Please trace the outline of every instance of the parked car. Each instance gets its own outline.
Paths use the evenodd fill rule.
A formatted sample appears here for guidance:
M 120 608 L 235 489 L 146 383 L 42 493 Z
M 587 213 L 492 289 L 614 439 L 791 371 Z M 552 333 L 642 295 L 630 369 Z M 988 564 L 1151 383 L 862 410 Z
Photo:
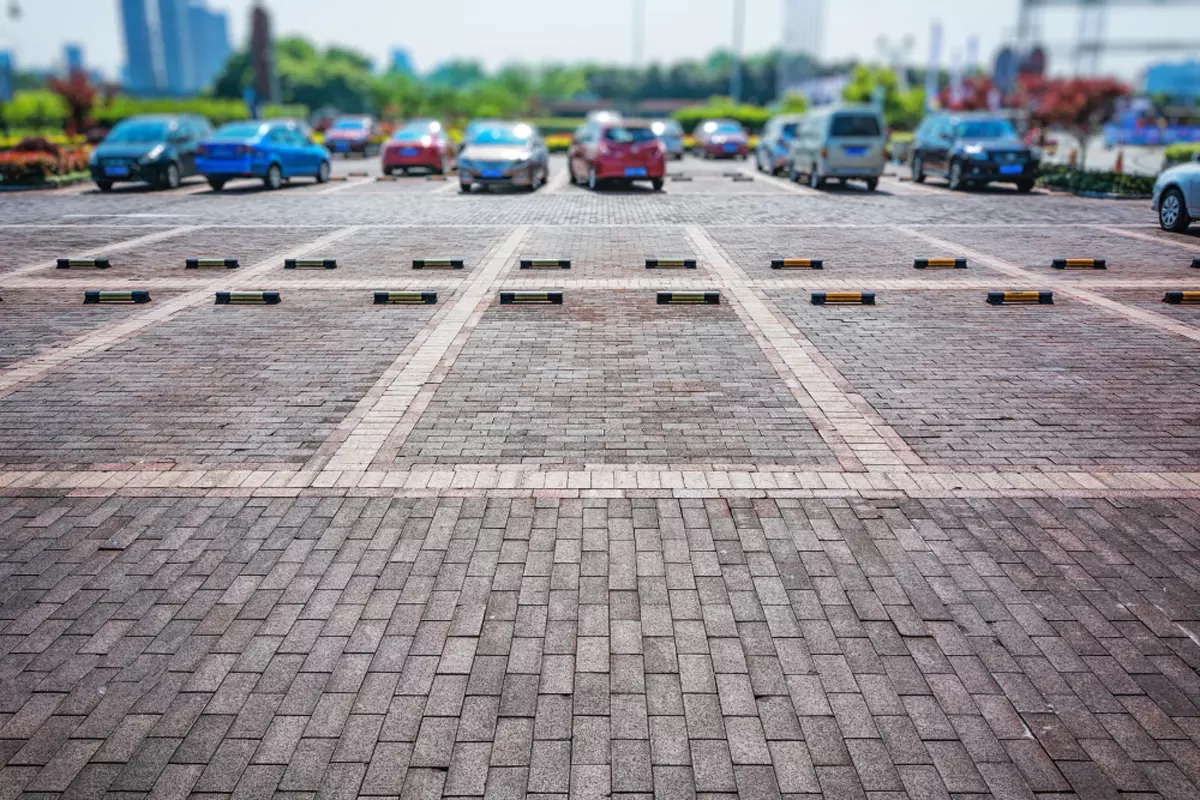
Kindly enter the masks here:
M 715 119 L 701 122 L 693 132 L 695 143 L 693 150 L 694 154 L 704 159 L 723 158 L 736 158 L 744 160 L 749 154 L 748 136 L 741 124 L 734 120 L 722 119 Z
M 549 174 L 549 152 L 542 136 L 535 126 L 515 121 L 506 121 L 477 126 L 470 138 L 466 140 L 458 158 L 458 170 L 461 192 L 470 192 L 474 185 L 490 186 L 500 185 L 521 186 L 533 190 L 547 182 Z
M 396 131 L 382 150 L 382 168 L 385 175 L 390 175 L 397 170 L 406 174 L 410 168 L 425 168 L 437 174 L 445 174 L 452 170 L 457 159 L 456 148 L 447 135 L 444 127 L 439 121 L 423 119 L 410 121 Z
M 198 171 L 205 176 L 214 190 L 221 190 L 228 180 L 236 178 L 260 178 L 267 189 L 278 189 L 284 181 L 297 177 L 314 177 L 319 184 L 329 180 L 331 169 L 331 154 L 325 147 L 316 144 L 291 123 L 249 121 L 225 124 L 200 145 L 197 160 Z
M 666 166 L 666 147 L 656 136 L 651 122 L 631 119 L 614 122 L 585 123 L 577 132 L 568 153 L 568 179 L 571 184 L 585 183 L 594 191 L 607 182 L 614 181 L 629 185 L 636 181 L 649 181 L 656 192 L 662 190 Z
M 810 187 L 819 190 L 830 177 L 844 183 L 849 179 L 864 180 L 869 191 L 874 191 L 883 172 L 886 158 L 886 126 L 881 110 L 865 105 L 836 105 L 818 109 L 803 116 L 789 150 L 788 175 L 793 182 L 806 175 Z
M 287 124 L 294 125 L 307 138 L 312 138 L 314 134 L 314 130 L 307 120 L 294 117 L 280 117 L 263 120 L 267 122 Z
M 1039 153 L 1024 143 L 1009 119 L 993 113 L 975 112 L 971 113 L 935 113 L 926 117 L 915 132 L 912 155 L 912 179 L 920 184 L 930 175 L 945 177 L 951 191 L 994 182 L 1014 183 L 1019 192 L 1031 192 L 1039 173 Z
M 756 166 L 759 171 L 771 174 L 777 174 L 787 168 L 791 143 L 795 138 L 799 124 L 804 116 L 799 114 L 787 114 L 773 117 L 769 120 L 760 137 L 755 153 Z
M 324 134 L 325 145 L 332 153 L 339 154 L 361 153 L 365 158 L 378 152 L 380 146 L 374 141 L 381 133 L 376 119 L 368 115 L 351 115 L 337 118 Z
M 1153 188 L 1152 208 L 1158 213 L 1159 223 L 1162 229 L 1174 232 L 1183 232 L 1192 222 L 1200 221 L 1200 161 L 1178 165 L 1163 171 L 1158 177 Z
M 196 174 L 196 156 L 199 142 L 212 133 L 212 127 L 204 117 L 189 115 L 143 115 L 129 118 L 117 124 L 89 156 L 89 167 L 92 178 L 101 191 L 110 191 L 116 182 L 147 182 L 157 188 L 176 188 L 182 179 Z
M 682 159 L 685 151 L 684 140 L 684 133 L 682 127 L 677 121 L 670 119 L 654 120 L 650 126 L 656 136 L 663 144 L 668 158 L 675 159 Z

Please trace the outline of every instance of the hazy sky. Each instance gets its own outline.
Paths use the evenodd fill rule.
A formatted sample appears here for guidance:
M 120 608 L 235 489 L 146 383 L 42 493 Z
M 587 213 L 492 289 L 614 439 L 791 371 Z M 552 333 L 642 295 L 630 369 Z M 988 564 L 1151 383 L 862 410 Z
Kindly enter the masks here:
M 510 60 L 571 62 L 584 60 L 630 63 L 632 0 L 268 0 L 277 33 L 302 33 L 322 43 L 345 43 L 361 49 L 382 63 L 391 45 L 407 47 L 422 70 L 450 57 L 475 57 L 492 67 Z M 968 36 L 978 36 L 981 55 L 987 61 L 1015 27 L 1017 0 L 827 0 L 824 56 L 877 59 L 877 38 L 883 33 L 895 44 L 909 33 L 916 39 L 911 61 L 923 64 L 928 58 L 930 21 L 941 20 L 944 30 L 943 64 L 949 64 L 951 50 L 965 51 Z M 68 39 L 85 43 L 87 62 L 114 75 L 122 60 L 122 42 L 118 26 L 117 0 L 19 0 L 25 15 L 17 22 L 0 18 L 0 47 L 15 49 L 19 65 L 48 66 L 61 62 L 61 44 Z M 647 60 L 667 61 L 703 55 L 730 42 L 732 0 L 645 0 Z M 1190 8 L 1113 10 L 1107 28 L 1123 39 L 1200 39 L 1200 4 Z M 761 51 L 779 43 L 783 0 L 748 0 L 745 42 L 747 52 Z M 208 0 L 211 7 L 230 10 L 235 44 L 246 39 L 251 0 Z M 1046 41 L 1071 42 L 1077 20 L 1073 12 L 1057 11 L 1046 17 Z M 1148 59 L 1147 55 L 1109 57 L 1105 70 L 1131 77 Z M 1067 69 L 1068 56 L 1051 52 L 1051 71 Z M 1182 58 L 1186 52 L 1160 54 L 1157 58 Z

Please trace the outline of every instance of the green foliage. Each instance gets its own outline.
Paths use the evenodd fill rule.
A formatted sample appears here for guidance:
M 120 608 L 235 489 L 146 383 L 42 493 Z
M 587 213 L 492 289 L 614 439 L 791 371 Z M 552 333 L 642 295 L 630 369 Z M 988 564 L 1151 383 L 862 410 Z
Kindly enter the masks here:
M 889 128 L 903 130 L 912 130 L 920 121 L 924 113 L 924 91 L 919 88 L 910 88 L 906 91 L 901 91 L 895 71 L 888 68 L 861 65 L 854 68 L 850 81 L 843 91 L 843 100 L 855 103 L 873 103 L 876 97 L 876 87 L 882 87 L 884 92 L 883 101 L 883 109 Z
M 128 117 L 144 114 L 196 114 L 206 118 L 215 125 L 249 118 L 249 113 L 242 101 L 207 98 L 164 98 L 150 99 L 119 96 L 109 104 L 93 108 L 93 115 L 101 125 L 109 127 Z M 304 106 L 288 106 L 279 105 L 264 107 L 264 117 L 286 116 L 306 118 L 308 111 Z
M 56 93 L 43 89 L 16 91 L 13 100 L 2 107 L 7 125 L 13 128 L 41 129 L 46 128 L 60 128 L 65 125 L 69 112 L 66 102 Z
M 1167 164 L 1185 163 L 1193 160 L 1200 156 L 1200 143 L 1187 144 L 1181 143 L 1179 144 L 1172 144 L 1165 148 L 1164 155 Z
M 741 123 L 750 132 L 759 133 L 772 114 L 768 109 L 748 104 L 736 104 L 728 97 L 713 97 L 707 104 L 687 107 L 677 111 L 672 115 L 689 134 L 703 120 L 713 118 L 732 119 Z
M 1152 195 L 1155 176 L 1121 174 L 1105 171 L 1088 171 L 1075 169 L 1065 165 L 1045 165 L 1037 183 L 1046 187 L 1081 194 L 1112 194 L 1129 197 L 1140 197 Z
M 807 100 L 802 94 L 794 93 L 788 93 L 784 97 L 777 105 L 776 113 L 785 114 L 797 114 L 804 113 L 808 108 Z

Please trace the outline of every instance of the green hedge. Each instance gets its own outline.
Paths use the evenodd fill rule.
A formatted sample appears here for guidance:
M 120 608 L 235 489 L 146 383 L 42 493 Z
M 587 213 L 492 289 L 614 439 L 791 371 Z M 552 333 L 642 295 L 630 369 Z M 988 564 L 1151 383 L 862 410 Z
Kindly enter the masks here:
M 1191 144 L 1176 144 L 1170 145 L 1165 149 L 1164 154 L 1165 161 L 1169 164 L 1185 163 L 1193 160 L 1200 151 L 1200 143 L 1193 143 Z
M 696 126 L 706 119 L 714 118 L 733 119 L 741 123 L 750 133 L 759 133 L 772 115 L 770 110 L 762 107 L 745 104 L 738 105 L 731 103 L 711 103 L 704 105 L 686 107 L 677 111 L 671 116 L 680 123 L 686 133 L 693 133 Z
M 100 124 L 109 127 L 129 117 L 144 114 L 196 114 L 206 118 L 215 125 L 249 118 L 249 113 L 242 101 L 204 98 L 172 98 L 150 99 L 118 97 L 109 105 L 93 108 L 93 116 Z M 264 109 L 264 117 L 293 117 L 306 118 L 309 110 L 303 106 L 268 105 Z
M 1096 171 L 1081 171 L 1062 165 L 1045 165 L 1038 182 L 1045 187 L 1070 191 L 1076 193 L 1096 193 L 1132 196 L 1147 196 L 1152 194 L 1155 177 Z

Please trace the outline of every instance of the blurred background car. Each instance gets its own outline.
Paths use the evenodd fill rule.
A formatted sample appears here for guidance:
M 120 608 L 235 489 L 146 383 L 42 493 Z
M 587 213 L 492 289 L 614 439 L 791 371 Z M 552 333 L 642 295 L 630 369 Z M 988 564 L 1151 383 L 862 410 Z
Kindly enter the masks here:
M 260 178 L 267 189 L 278 189 L 284 181 L 296 177 L 314 177 L 319 184 L 329 180 L 331 169 L 331 155 L 326 148 L 313 142 L 295 125 L 288 123 L 248 121 L 225 124 L 200 144 L 197 159 L 197 170 L 206 177 L 213 190 L 221 190 L 228 180 L 236 178 Z
M 1153 188 L 1152 207 L 1158 214 L 1160 227 L 1165 230 L 1175 232 L 1184 232 L 1193 221 L 1200 219 L 1200 161 L 1178 165 L 1163 171 L 1157 178 Z
M 666 160 L 666 148 L 655 134 L 651 121 L 629 120 L 587 123 L 582 127 L 568 152 L 568 179 L 571 184 L 585 183 L 594 191 L 610 181 L 629 185 L 636 181 L 650 181 L 655 191 L 662 190 Z
M 586 122 L 604 123 L 619 122 L 623 117 L 620 111 L 610 109 L 596 109 L 588 112 L 586 116 Z
M 182 179 L 196 174 L 196 156 L 200 141 L 212 133 L 212 127 L 205 118 L 192 115 L 148 115 L 129 118 L 116 125 L 89 156 L 89 172 L 100 191 L 110 191 L 116 182 L 146 182 L 157 188 L 176 188 Z
M 311 139 L 314 135 L 314 130 L 307 120 L 296 117 L 280 117 L 262 120 L 266 122 L 286 124 L 295 126 L 305 137 Z
M 807 176 L 809 187 L 816 189 L 821 188 L 827 179 L 833 178 L 844 184 L 849 179 L 864 180 L 869 191 L 875 191 L 885 166 L 887 139 L 885 120 L 880 110 L 868 105 L 833 105 L 806 113 L 800 121 L 789 151 L 788 174 L 791 181 L 798 181 L 802 175 Z
M 500 185 L 521 186 L 532 191 L 545 183 L 549 176 L 549 153 L 541 134 L 535 126 L 523 122 L 507 121 L 478 125 L 464 144 L 458 155 L 458 170 L 461 192 L 469 192 L 475 185 L 490 186 Z
M 992 182 L 1013 182 L 1021 193 L 1031 191 L 1038 176 L 1040 154 L 1023 142 L 1012 123 L 1006 116 L 986 112 L 970 113 L 940 113 L 928 115 L 921 123 L 914 134 L 912 162 L 912 180 L 920 184 L 929 175 L 945 177 L 951 190 L 959 190 Z
M 682 159 L 685 150 L 684 139 L 684 133 L 681 125 L 673 119 L 654 120 L 651 124 L 651 128 L 655 135 L 663 144 L 668 158 L 675 159 Z
M 374 118 L 368 115 L 353 115 L 338 117 L 324 133 L 326 147 L 334 154 L 342 154 L 359 153 L 367 157 L 377 152 L 379 146 L 373 140 L 379 133 L 379 127 Z
M 726 119 L 715 119 L 702 121 L 693 132 L 695 141 L 694 154 L 704 159 L 723 158 L 736 158 L 744 160 L 749 154 L 748 137 L 745 130 L 738 121 Z
M 411 120 L 398 129 L 384 147 L 382 155 L 382 169 L 385 175 L 392 175 L 395 170 L 405 173 L 412 168 L 423 168 L 437 174 L 445 174 L 452 170 L 457 160 L 456 149 L 446 133 L 445 126 L 438 120 L 420 119 Z
M 787 168 L 791 143 L 794 138 L 803 115 L 797 114 L 788 114 L 772 117 L 764 128 L 755 151 L 756 166 L 759 171 L 771 174 L 777 174 Z

